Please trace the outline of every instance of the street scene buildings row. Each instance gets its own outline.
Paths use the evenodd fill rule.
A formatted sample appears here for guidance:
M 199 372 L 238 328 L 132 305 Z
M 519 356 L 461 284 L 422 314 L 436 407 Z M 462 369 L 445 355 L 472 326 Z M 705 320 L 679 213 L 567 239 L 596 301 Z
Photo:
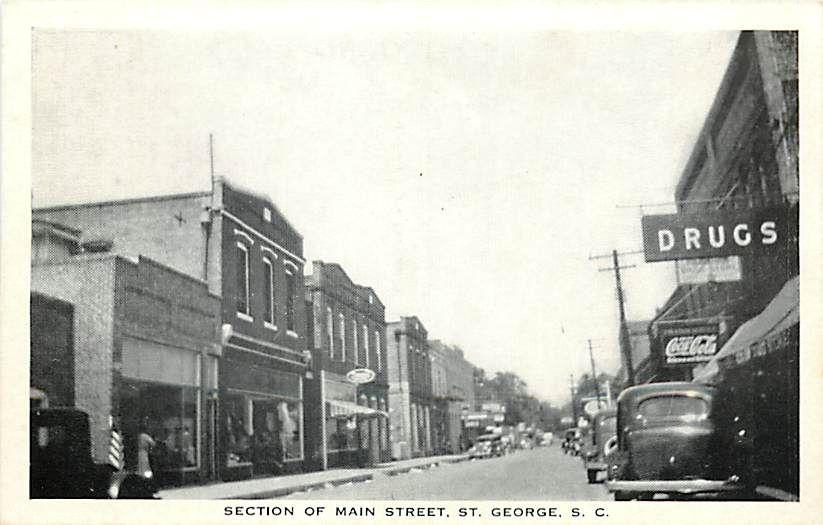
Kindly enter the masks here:
M 213 479 L 227 480 L 343 466 L 363 466 L 399 459 L 460 450 L 466 443 L 459 414 L 473 408 L 472 369 L 461 350 L 428 339 L 428 332 L 416 315 L 386 323 L 385 307 L 374 289 L 353 282 L 339 264 L 314 261 L 306 273 L 302 238 L 269 198 L 221 179 L 214 179 L 212 191 L 35 209 L 32 223 L 31 406 L 74 406 L 88 412 L 92 423 L 92 446 L 96 462 L 118 462 L 109 444 L 113 428 L 125 438 L 125 469 L 137 470 L 137 435 L 148 434 L 153 440 L 151 466 L 160 484 L 181 484 Z

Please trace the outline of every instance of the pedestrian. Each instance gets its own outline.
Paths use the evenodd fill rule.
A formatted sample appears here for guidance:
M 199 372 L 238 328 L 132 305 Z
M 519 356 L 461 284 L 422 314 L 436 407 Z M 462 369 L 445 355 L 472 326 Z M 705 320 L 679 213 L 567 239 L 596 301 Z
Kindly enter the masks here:
M 155 441 L 148 432 L 148 421 L 144 418 L 140 428 L 137 441 L 138 451 L 137 471 L 140 476 L 149 479 L 153 479 L 153 472 L 150 459 L 150 455 L 151 451 L 155 445 Z

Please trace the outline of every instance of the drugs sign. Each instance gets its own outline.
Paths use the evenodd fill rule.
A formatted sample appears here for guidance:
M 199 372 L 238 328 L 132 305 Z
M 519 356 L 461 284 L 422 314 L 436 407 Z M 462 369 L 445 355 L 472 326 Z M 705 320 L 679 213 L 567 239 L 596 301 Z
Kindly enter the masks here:
M 648 262 L 702 258 L 725 257 L 736 255 L 775 255 L 785 252 L 791 236 L 790 220 L 786 207 L 773 208 L 751 209 L 732 212 L 709 212 L 698 214 L 654 215 L 645 216 L 641 219 L 645 259 Z
M 693 324 L 689 325 L 674 325 L 661 327 L 661 335 L 660 339 L 663 363 L 667 367 L 691 366 L 711 360 L 717 352 L 718 328 L 717 324 Z

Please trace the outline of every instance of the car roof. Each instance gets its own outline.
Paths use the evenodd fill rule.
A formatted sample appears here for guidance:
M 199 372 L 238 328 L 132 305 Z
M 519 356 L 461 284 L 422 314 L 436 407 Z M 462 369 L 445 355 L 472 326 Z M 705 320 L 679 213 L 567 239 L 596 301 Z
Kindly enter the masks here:
M 622 391 L 617 399 L 619 403 L 631 402 L 645 398 L 660 395 L 692 395 L 698 397 L 711 397 L 714 391 L 713 387 L 701 384 L 681 381 L 682 382 L 671 382 L 651 383 L 630 387 Z

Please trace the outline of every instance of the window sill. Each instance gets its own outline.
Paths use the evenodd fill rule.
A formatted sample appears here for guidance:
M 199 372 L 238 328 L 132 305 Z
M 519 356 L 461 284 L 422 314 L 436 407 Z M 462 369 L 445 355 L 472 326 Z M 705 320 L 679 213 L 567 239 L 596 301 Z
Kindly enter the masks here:
M 278 327 L 275 325 L 266 321 L 264 323 L 264 327 L 274 331 L 278 331 Z
M 251 316 L 245 313 L 237 311 L 236 314 L 237 318 L 241 319 L 248 322 L 254 322 L 254 318 Z
M 286 332 L 288 336 L 295 338 L 297 338 L 299 337 L 297 333 L 292 330 L 287 330 Z

